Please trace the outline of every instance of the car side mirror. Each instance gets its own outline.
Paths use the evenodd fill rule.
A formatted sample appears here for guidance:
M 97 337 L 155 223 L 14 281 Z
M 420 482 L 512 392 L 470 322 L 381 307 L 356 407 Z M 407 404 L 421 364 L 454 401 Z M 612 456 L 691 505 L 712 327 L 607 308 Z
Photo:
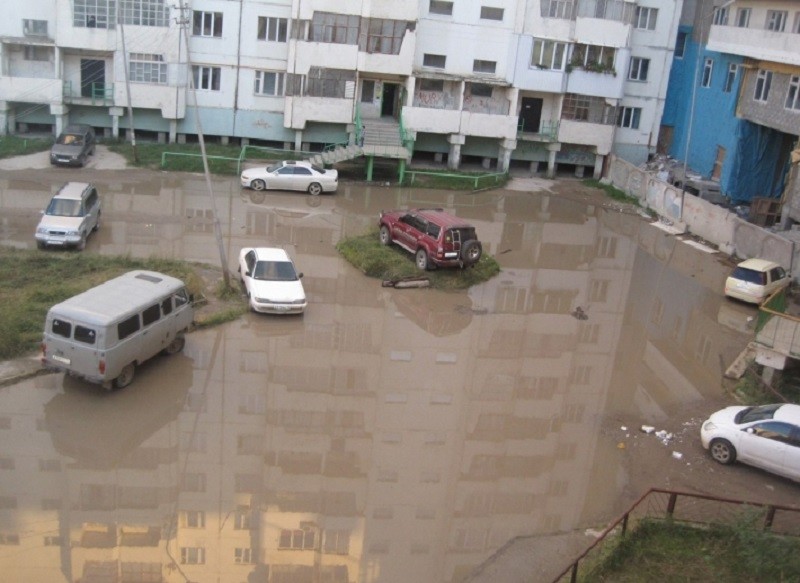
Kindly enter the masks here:
M 302 277 L 304 276 L 303 272 L 299 272 L 297 275 L 298 279 L 304 278 Z
M 755 430 L 751 427 L 749 427 L 744 430 L 744 431 L 751 435 L 755 433 Z

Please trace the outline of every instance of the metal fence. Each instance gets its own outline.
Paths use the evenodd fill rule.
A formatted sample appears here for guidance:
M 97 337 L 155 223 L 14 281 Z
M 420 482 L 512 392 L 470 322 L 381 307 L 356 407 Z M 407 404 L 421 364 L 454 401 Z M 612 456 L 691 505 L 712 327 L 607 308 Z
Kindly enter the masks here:
M 745 517 L 753 518 L 754 513 L 761 528 L 775 534 L 800 537 L 800 508 L 729 499 L 714 496 L 659 489 L 651 489 L 633 504 L 630 509 L 608 526 L 588 549 L 577 558 L 554 579 L 553 583 L 576 582 L 580 580 L 590 580 L 592 574 L 613 551 L 626 536 L 636 536 L 631 533 L 638 523 L 646 519 L 668 519 L 686 524 L 709 525 L 735 525 Z

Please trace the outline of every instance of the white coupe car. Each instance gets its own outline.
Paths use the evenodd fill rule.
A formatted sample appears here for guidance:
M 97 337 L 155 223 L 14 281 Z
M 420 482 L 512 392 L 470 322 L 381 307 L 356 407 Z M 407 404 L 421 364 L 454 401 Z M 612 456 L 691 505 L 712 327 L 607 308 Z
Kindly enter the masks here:
M 714 413 L 701 425 L 701 439 L 703 447 L 709 450 L 713 459 L 722 464 L 731 464 L 736 460 L 800 482 L 800 404 L 773 404 L 753 407 L 737 406 L 730 406 Z
M 334 169 L 326 169 L 304 161 L 284 161 L 270 166 L 251 168 L 243 171 L 240 178 L 242 187 L 249 188 L 258 191 L 267 190 L 279 190 L 304 191 L 315 196 L 323 193 L 331 193 L 336 191 L 338 187 L 338 171 Z
M 239 271 L 241 280 L 245 288 L 250 308 L 255 312 L 275 314 L 302 314 L 307 306 L 306 298 L 301 280 L 303 274 L 296 271 L 294 264 L 284 249 L 276 248 L 242 248 L 239 257 Z

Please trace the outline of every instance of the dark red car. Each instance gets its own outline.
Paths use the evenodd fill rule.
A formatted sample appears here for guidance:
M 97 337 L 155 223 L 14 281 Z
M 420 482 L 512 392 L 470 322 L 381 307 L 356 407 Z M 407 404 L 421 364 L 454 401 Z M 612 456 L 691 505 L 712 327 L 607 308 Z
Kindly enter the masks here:
M 379 236 L 382 244 L 387 245 L 394 243 L 414 254 L 417 267 L 422 270 L 431 269 L 438 267 L 459 267 L 472 266 L 479 261 L 482 254 L 482 246 L 478 238 L 474 227 L 462 219 L 441 209 L 413 209 L 381 212 L 379 216 Z

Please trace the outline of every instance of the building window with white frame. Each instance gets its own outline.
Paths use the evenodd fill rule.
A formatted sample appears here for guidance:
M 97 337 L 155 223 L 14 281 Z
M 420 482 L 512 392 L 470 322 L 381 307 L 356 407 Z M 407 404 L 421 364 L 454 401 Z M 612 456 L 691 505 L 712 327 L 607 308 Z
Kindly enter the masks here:
M 256 95 L 269 96 L 283 96 L 285 89 L 285 73 L 273 71 L 256 71 L 255 76 L 254 92 Z
M 252 549 L 247 547 L 243 548 L 234 548 L 234 562 L 237 564 L 253 564 L 252 555 Z
M 48 47 L 32 45 L 26 45 L 24 48 L 23 59 L 26 61 L 49 61 L 53 51 Z
M 26 36 L 41 36 L 46 37 L 48 34 L 48 20 L 23 19 L 23 34 Z
M 287 43 L 288 31 L 288 18 L 283 18 L 258 16 L 257 38 L 258 40 Z
M 204 547 L 180 547 L 180 560 L 181 564 L 205 564 L 205 551 Z
M 366 30 L 366 38 L 364 37 L 363 30 L 360 36 L 359 45 L 359 50 L 374 54 L 392 54 L 396 55 L 400 53 L 405 33 L 410 24 L 405 21 L 398 20 L 374 18 L 370 18 L 367 23 Z
M 713 68 L 714 61 L 710 58 L 706 58 L 704 61 L 701 83 L 701 87 L 708 88 L 711 84 Z
M 615 62 L 616 52 L 616 48 L 599 45 L 590 45 L 578 43 L 574 45 L 570 61 L 570 64 L 575 67 L 580 67 L 590 71 L 613 71 Z
M 114 0 L 73 0 L 72 4 L 73 14 L 73 26 L 77 27 L 94 28 L 114 28 L 116 13 L 116 6 Z
M 771 86 L 772 76 L 772 71 L 760 69 L 757 74 L 753 99 L 759 102 L 767 102 Z
M 751 13 L 751 8 L 739 8 L 737 11 L 736 22 L 736 26 L 742 28 L 746 28 L 749 26 L 749 22 Z
M 169 27 L 170 19 L 169 7 L 166 0 L 121 0 L 119 7 L 119 16 L 121 24 L 144 26 Z
M 167 65 L 162 54 L 130 53 L 129 64 L 129 80 L 136 83 L 167 84 Z
M 542 0 L 540 8 L 541 10 L 541 16 L 544 18 L 554 18 L 570 20 L 574 18 L 575 10 L 575 4 L 574 0 Z
M 726 77 L 725 82 L 723 88 L 723 92 L 728 93 L 732 91 L 738 71 L 738 65 L 735 63 L 729 63 Z
M 647 81 L 649 66 L 649 59 L 637 57 L 632 57 L 630 62 L 629 69 L 628 79 L 634 81 L 638 81 L 642 82 Z
M 800 75 L 796 75 L 790 77 L 786 101 L 785 102 L 785 108 L 791 110 L 800 112 Z
M 796 34 L 800 34 L 800 11 L 799 11 L 795 13 L 794 23 L 792 27 L 792 33 Z
M 423 55 L 423 66 L 428 67 L 441 69 L 445 69 L 446 59 L 446 55 L 428 54 L 427 53 Z
M 325 12 L 315 11 L 312 17 L 309 40 L 313 42 L 320 42 L 338 44 L 345 44 L 358 45 L 358 40 L 361 20 L 360 16 Z
M 716 25 L 725 26 L 728 24 L 729 14 L 729 9 L 727 6 L 715 8 L 713 15 L 713 24 Z
M 788 16 L 788 11 L 771 10 L 767 10 L 766 28 L 767 30 L 777 32 L 784 32 Z
M 220 12 L 215 12 L 193 11 L 193 25 L 192 34 L 195 36 L 222 38 L 223 14 Z
M 621 107 L 619 113 L 617 125 L 622 128 L 637 129 L 639 128 L 642 108 L 636 107 Z
M 634 24 L 636 29 L 649 30 L 655 30 L 656 26 L 658 12 L 658 8 L 653 8 L 638 6 L 636 8 Z
M 204 511 L 182 511 L 180 515 L 180 525 L 185 528 L 200 529 L 205 528 L 205 515 Z
M 530 65 L 541 69 L 558 70 L 564 70 L 567 51 L 567 44 L 562 42 L 540 39 L 534 39 Z
M 221 82 L 221 67 L 195 65 L 192 67 L 193 75 L 194 88 L 199 90 L 220 91 Z
M 483 6 L 482 5 L 480 13 L 480 19 L 489 20 L 502 21 L 504 17 L 504 9 L 495 7 Z
M 475 59 L 473 62 L 473 72 L 478 73 L 492 73 L 492 74 L 496 72 L 496 61 L 489 61 L 485 60 Z

